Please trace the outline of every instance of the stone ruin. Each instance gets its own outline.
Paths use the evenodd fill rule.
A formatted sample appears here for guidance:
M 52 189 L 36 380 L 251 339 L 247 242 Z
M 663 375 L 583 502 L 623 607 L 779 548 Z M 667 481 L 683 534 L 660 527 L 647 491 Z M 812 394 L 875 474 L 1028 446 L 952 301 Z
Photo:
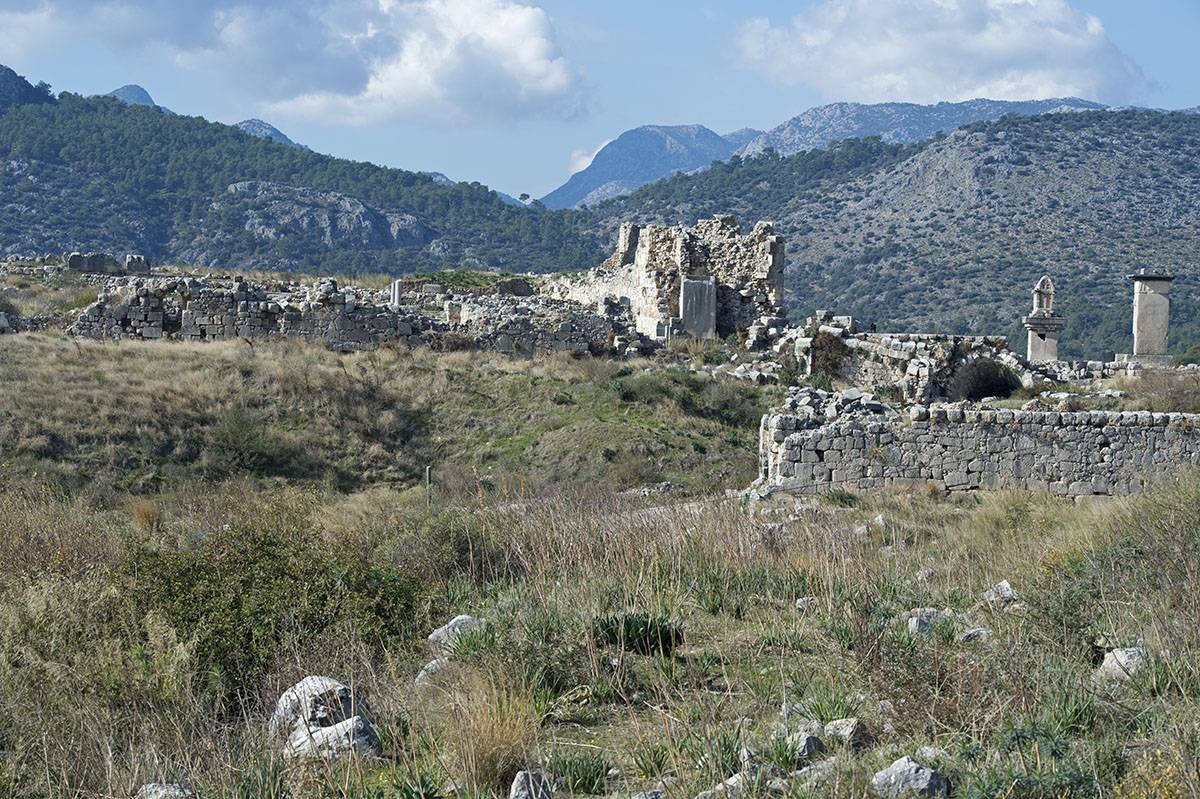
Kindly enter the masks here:
M 616 252 L 600 267 L 587 273 L 551 276 L 540 288 L 541 293 L 598 308 L 624 307 L 633 318 L 635 331 L 652 342 L 661 343 L 681 335 L 702 339 L 737 334 L 745 337 L 748 348 L 757 349 L 787 327 L 783 304 L 784 241 L 773 232 L 772 224 L 760 221 L 749 235 L 743 235 L 733 215 L 724 215 L 698 222 L 693 228 L 622 224 Z
M 759 223 L 750 235 L 742 235 L 732 216 L 722 216 L 685 228 L 623 226 L 617 253 L 599 268 L 582 275 L 514 276 L 479 289 L 411 279 L 395 281 L 387 292 L 341 287 L 327 278 L 312 284 L 254 285 L 241 279 L 128 274 L 108 280 L 97 302 L 83 311 L 69 328 L 70 334 L 95 338 L 215 340 L 285 336 L 321 341 L 332 349 L 346 351 L 370 349 L 389 342 L 446 347 L 486 349 L 521 356 L 552 352 L 630 355 L 660 346 L 678 335 L 702 339 L 738 333 L 749 348 L 760 348 L 786 331 L 783 309 L 783 243 L 768 223 Z M 67 255 L 68 268 L 79 272 L 116 269 L 107 255 Z M 147 269 L 145 259 L 127 257 L 125 271 Z
M 1180 469 L 1200 466 L 1200 415 L 1141 411 L 1057 411 L 993 409 L 958 405 L 928 407 L 917 403 L 902 413 L 856 389 L 833 394 L 803 386 L 792 389 L 784 406 L 764 416 L 760 428 L 760 476 L 755 487 L 764 492 L 823 493 L 834 488 L 931 487 L 944 491 L 1012 488 L 1041 491 L 1063 496 L 1126 495 L 1142 492 L 1177 475 Z
M 1028 333 L 1027 359 L 1010 351 L 1004 337 L 859 333 L 852 319 L 821 312 L 809 319 L 803 335 L 785 334 L 783 344 L 794 338 L 795 354 L 810 375 L 819 370 L 858 388 L 833 393 L 801 385 L 791 389 L 785 404 L 764 416 L 760 428 L 760 475 L 754 489 L 760 492 L 819 493 L 838 488 L 869 489 L 887 486 L 932 487 L 942 491 L 1017 488 L 1073 497 L 1136 494 L 1177 476 L 1181 469 L 1200 467 L 1200 414 L 1076 410 L 1068 401 L 1055 410 L 1036 399 L 1017 410 L 977 405 L 981 399 L 1006 397 L 1019 386 L 1141 374 L 1142 369 L 1170 366 L 1167 345 L 1170 275 L 1143 270 L 1128 277 L 1134 281 L 1134 354 L 1081 363 L 1058 361 L 1058 335 L 1066 320 L 1054 311 L 1054 285 L 1047 275 L 1035 285 L 1033 311 L 1021 320 Z M 902 413 L 875 396 L 877 392 L 907 409 Z
M 1031 385 L 1040 380 L 1056 380 L 1056 375 L 1037 364 L 1032 364 L 1009 350 L 1006 337 L 1000 336 L 966 336 L 932 334 L 858 332 L 851 317 L 835 317 L 825 311 L 819 311 L 807 320 L 805 335 L 795 338 L 794 352 L 798 361 L 810 376 L 821 367 L 836 369 L 832 376 L 853 386 L 885 389 L 903 401 L 925 403 L 1006 396 L 1018 387 Z
M 1047 274 L 1041 278 L 1035 287 L 1033 309 L 1030 315 L 1022 319 L 1022 323 L 1028 332 L 1027 349 L 1027 360 L 1032 363 L 1045 362 L 1054 362 L 1058 360 L 1058 335 L 1066 320 L 1054 312 L 1054 285 Z
M 78 252 L 63 255 L 63 262 L 69 271 L 97 274 L 122 275 L 150 275 L 150 268 L 148 260 L 142 255 L 130 254 L 122 261 L 106 253 L 94 253 L 82 254 Z
M 158 277 L 111 279 L 96 302 L 83 311 L 66 330 L 71 335 L 102 339 L 176 339 L 190 341 L 213 341 L 286 337 L 319 342 L 336 351 L 364 351 L 389 343 L 454 349 L 468 347 L 524 356 L 551 352 L 606 353 L 625 326 L 569 302 L 542 297 L 497 293 L 478 294 L 438 284 L 410 285 L 407 290 L 377 291 L 339 286 L 333 279 L 320 279 L 310 285 L 290 283 L 267 286 L 251 283 L 241 278 Z

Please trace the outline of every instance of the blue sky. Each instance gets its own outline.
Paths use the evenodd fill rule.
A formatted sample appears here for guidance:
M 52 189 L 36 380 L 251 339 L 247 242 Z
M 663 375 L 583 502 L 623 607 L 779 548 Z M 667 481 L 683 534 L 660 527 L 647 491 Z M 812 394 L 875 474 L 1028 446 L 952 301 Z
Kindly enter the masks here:
M 607 140 L 639 124 L 703 124 L 722 134 L 743 127 L 767 129 L 812 106 L 843 100 L 932 102 L 982 96 L 1005 100 L 1075 95 L 1110 103 L 1180 108 L 1198 105 L 1200 2 L 1189 0 L 837 0 L 741 2 L 481 0 L 0 0 L 0 62 L 60 90 L 94 94 L 135 82 L 172 110 L 228 123 L 259 116 L 317 151 L 409 169 L 441 171 L 458 180 L 478 180 L 506 193 L 541 196 L 561 183 Z

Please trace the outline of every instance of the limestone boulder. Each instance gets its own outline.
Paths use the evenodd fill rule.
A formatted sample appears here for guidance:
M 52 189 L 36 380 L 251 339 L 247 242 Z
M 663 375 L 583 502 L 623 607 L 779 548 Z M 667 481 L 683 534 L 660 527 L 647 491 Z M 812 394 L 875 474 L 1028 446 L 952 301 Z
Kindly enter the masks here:
M 916 760 L 906 756 L 895 761 L 888 767 L 876 773 L 872 780 L 872 788 L 877 795 L 883 799 L 902 799 L 902 797 L 947 797 L 949 788 L 947 781 L 938 773 L 919 764 Z
M 798 757 L 810 757 L 821 752 L 825 751 L 825 746 L 821 739 L 817 736 L 808 732 L 800 731 L 788 735 L 786 740 L 788 744 L 793 750 Z
M 553 799 L 553 786 L 540 772 L 522 771 L 516 775 L 510 788 L 509 799 Z
M 461 635 L 486 628 L 487 624 L 486 620 L 465 615 L 458 615 L 445 625 L 432 632 L 428 637 L 429 644 L 432 649 L 443 656 L 452 654 L 455 643 Z
M 322 676 L 308 676 L 285 691 L 278 701 L 269 725 L 270 734 L 290 737 L 295 730 L 302 727 L 315 728 L 332 726 L 356 716 L 369 716 L 369 711 L 349 687 L 331 678 Z
M 1143 647 L 1131 647 L 1114 649 L 1106 653 L 1103 661 L 1096 671 L 1096 678 L 1101 681 L 1111 683 L 1125 683 L 1139 672 L 1146 663 L 1146 654 Z
M 833 720 L 824 726 L 824 739 L 829 741 L 856 748 L 860 748 L 870 746 L 875 742 L 875 738 L 865 723 L 856 717 Z
M 366 757 L 378 757 L 382 751 L 381 741 L 374 727 L 364 718 L 356 716 L 331 726 L 317 727 L 298 727 L 289 737 L 284 754 L 290 758 L 311 758 L 334 759 L 350 755 Z
M 134 795 L 134 799 L 192 799 L 196 796 L 192 790 L 184 785 L 175 783 L 148 783 L 141 786 Z

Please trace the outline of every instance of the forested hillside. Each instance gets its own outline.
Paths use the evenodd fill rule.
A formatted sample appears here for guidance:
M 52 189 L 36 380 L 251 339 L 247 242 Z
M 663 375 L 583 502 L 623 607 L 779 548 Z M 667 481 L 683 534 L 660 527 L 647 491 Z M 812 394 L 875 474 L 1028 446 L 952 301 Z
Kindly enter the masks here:
M 0 116 L 0 253 L 38 253 L 93 249 L 144 253 L 158 260 L 181 260 L 193 265 L 405 273 L 465 263 L 519 271 L 543 271 L 587 266 L 602 260 L 605 246 L 578 228 L 578 219 L 566 213 L 512 207 L 480 184 L 440 185 L 426 175 L 306 152 L 254 137 L 240 129 L 107 98 L 62 94 L 55 103 L 14 106 Z
M 972 124 L 953 134 L 902 148 L 873 139 L 845 141 L 831 149 L 781 158 L 771 151 L 744 160 L 734 159 L 702 173 L 662 181 L 592 209 L 594 231 L 607 233 L 622 219 L 688 224 L 717 212 L 734 212 L 745 222 L 772 219 L 787 238 L 789 295 L 794 317 L 821 307 L 849 313 L 885 328 L 1021 334 L 1019 324 L 1038 276 L 1049 273 L 1056 283 L 1061 311 L 1070 317 L 1060 351 L 1067 357 L 1096 357 L 1103 348 L 1129 351 L 1131 287 L 1124 276 L 1140 265 L 1174 271 L 1172 349 L 1177 352 L 1200 340 L 1200 305 L 1195 298 L 1200 244 L 1200 118 L 1193 114 L 1117 111 L 1004 117 L 998 121 Z

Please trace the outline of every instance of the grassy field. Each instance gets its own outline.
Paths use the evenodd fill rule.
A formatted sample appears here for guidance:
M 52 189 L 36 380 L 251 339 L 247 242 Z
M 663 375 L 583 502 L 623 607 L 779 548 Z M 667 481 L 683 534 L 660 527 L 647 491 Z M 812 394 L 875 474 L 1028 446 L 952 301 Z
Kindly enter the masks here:
M 174 492 L 197 480 L 250 477 L 273 484 L 318 485 L 342 492 L 374 486 L 405 487 L 424 481 L 427 467 L 435 484 L 451 490 L 506 486 L 511 490 L 577 482 L 626 489 L 670 480 L 685 493 L 707 493 L 746 485 L 756 475 L 757 420 L 783 391 L 699 377 L 681 366 L 624 365 L 600 360 L 559 358 L 516 363 L 482 354 L 391 350 L 346 357 L 296 342 L 207 344 L 85 341 L 49 333 L 0 338 L 0 467 L 17 476 L 40 475 L 54 484 L 101 494 L 108 502 L 125 494 Z
M 939 770 L 958 797 L 1200 797 L 1200 485 L 1193 474 L 1147 498 L 1075 504 L 1026 493 L 847 492 L 753 506 L 723 494 L 754 479 L 758 415 L 781 391 L 699 379 L 677 363 L 647 366 L 568 359 L 510 362 L 477 355 L 395 351 L 346 356 L 288 342 L 264 344 L 98 343 L 47 333 L 0 337 L 0 797 L 126 796 L 146 781 L 188 782 L 202 797 L 354 797 L 420 799 L 505 795 L 514 771 L 528 766 L 563 779 L 559 795 L 628 794 L 664 785 L 668 798 L 691 799 L 755 762 L 742 796 L 867 797 L 873 773 L 905 754 Z M 372 706 L 384 757 L 304 766 L 284 760 L 266 722 L 281 691 L 309 673 L 350 683 Z M 450 675 L 431 690 L 412 685 L 431 653 L 424 637 L 460 612 L 487 619 L 488 627 L 455 643 Z M 873 740 L 803 755 L 786 738 L 804 719 L 860 718 Z M 1146 666 L 1120 684 L 1095 676 L 1108 649 L 1144 646 Z M 639 647 L 620 632 L 646 624 L 665 645 Z M 1006 579 L 1017 597 L 988 603 L 983 594 Z M 665 481 L 679 488 L 647 497 L 627 490 Z M 771 780 L 812 765 L 822 776 Z M 991 634 L 969 643 L 962 634 L 981 627 Z

